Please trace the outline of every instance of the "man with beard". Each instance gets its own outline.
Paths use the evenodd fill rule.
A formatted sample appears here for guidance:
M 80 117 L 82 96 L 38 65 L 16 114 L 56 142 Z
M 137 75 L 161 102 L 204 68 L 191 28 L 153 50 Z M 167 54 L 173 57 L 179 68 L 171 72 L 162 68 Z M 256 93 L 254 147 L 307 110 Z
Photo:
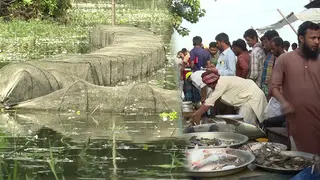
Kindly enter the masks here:
M 251 79 L 260 87 L 261 83 L 261 77 L 263 62 L 265 58 L 265 54 L 261 43 L 257 40 L 259 40 L 257 33 L 254 29 L 248 29 L 244 34 L 244 36 L 243 36 L 247 43 L 249 47 L 252 47 L 251 57 L 250 59 L 250 63 L 249 68 L 250 66 L 248 78 Z
M 218 70 L 220 75 L 223 76 L 232 76 L 236 75 L 236 65 L 237 59 L 235 55 L 231 49 L 228 35 L 225 33 L 221 33 L 217 35 L 215 39 L 217 44 L 217 47 L 221 53 L 220 54 L 216 67 Z
M 268 53 L 265 60 L 264 59 L 262 72 L 261 79 L 261 84 L 260 86 L 263 91 L 268 98 L 269 90 L 269 83 L 272 72 L 275 62 L 275 58 L 272 51 L 271 50 L 271 42 L 274 37 L 279 37 L 279 35 L 277 31 L 273 30 L 269 30 L 264 34 L 265 38 L 265 48 Z
M 288 130 L 288 134 L 290 138 L 290 143 L 294 150 L 295 145 L 298 151 L 301 151 L 316 154 L 320 154 L 320 100 L 320 63 L 319 52 L 320 30 L 319 25 L 309 21 L 306 21 L 299 26 L 298 33 L 299 48 L 295 50 L 281 55 L 278 59 L 275 65 L 272 77 L 272 84 L 271 88 L 272 92 L 272 96 L 276 98 L 280 103 L 282 107 L 282 111 L 286 116 Z M 283 94 L 280 93 L 280 88 L 282 87 Z

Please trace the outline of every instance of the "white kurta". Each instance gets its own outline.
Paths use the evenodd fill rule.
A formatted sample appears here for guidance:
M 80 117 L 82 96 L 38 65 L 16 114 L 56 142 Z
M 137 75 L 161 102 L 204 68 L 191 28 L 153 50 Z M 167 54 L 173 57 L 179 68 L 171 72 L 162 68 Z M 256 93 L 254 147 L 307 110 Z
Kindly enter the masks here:
M 249 79 L 245 79 L 235 76 L 221 76 L 214 90 L 209 95 L 204 104 L 208 106 L 213 106 L 220 96 L 222 101 L 228 105 L 240 108 L 240 115 L 244 116 L 244 121 L 251 124 L 256 125 L 256 117 L 260 123 L 264 121 L 264 111 L 267 105 L 267 100 L 263 92 L 255 83 L 255 82 Z

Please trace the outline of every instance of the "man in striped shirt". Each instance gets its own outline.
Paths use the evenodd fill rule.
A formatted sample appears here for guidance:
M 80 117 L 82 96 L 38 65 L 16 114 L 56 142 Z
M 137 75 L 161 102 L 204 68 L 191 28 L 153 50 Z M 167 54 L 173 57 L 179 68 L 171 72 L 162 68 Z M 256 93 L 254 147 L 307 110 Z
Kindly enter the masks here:
M 244 38 L 246 41 L 249 47 L 252 47 L 252 50 L 250 59 L 249 72 L 248 79 L 252 79 L 261 89 L 261 76 L 263 68 L 263 63 L 266 56 L 261 44 L 258 40 L 259 39 L 257 33 L 254 29 L 248 29 L 244 34 Z

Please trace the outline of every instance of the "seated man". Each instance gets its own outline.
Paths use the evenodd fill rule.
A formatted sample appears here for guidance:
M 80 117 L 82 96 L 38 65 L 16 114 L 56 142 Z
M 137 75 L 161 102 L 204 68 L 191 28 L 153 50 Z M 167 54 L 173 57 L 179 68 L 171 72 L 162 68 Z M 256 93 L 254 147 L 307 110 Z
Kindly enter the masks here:
M 192 116 L 193 120 L 195 124 L 199 124 L 201 116 L 212 106 L 214 106 L 217 100 L 221 97 L 221 101 L 229 105 L 240 108 L 239 114 L 244 117 L 244 122 L 257 126 L 264 121 L 264 111 L 267 105 L 267 101 L 265 96 L 263 92 L 255 83 L 255 82 L 249 79 L 245 79 L 235 76 L 220 76 L 216 68 L 209 68 L 211 69 L 202 74 L 202 81 L 213 90 L 209 95 L 209 96 L 201 106 Z

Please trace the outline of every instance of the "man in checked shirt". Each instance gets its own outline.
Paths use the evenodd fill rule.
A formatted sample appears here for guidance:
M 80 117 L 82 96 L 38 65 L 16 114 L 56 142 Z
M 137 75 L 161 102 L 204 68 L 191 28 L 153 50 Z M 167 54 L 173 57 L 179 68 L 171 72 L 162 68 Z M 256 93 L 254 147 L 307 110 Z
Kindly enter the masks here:
M 257 33 L 254 29 L 248 29 L 244 34 L 244 38 L 246 41 L 249 47 L 253 48 L 252 49 L 250 60 L 249 69 L 248 79 L 252 79 L 261 89 L 261 77 L 263 68 L 263 64 L 264 60 L 266 57 L 266 55 L 261 44 L 258 40 L 259 39 Z

